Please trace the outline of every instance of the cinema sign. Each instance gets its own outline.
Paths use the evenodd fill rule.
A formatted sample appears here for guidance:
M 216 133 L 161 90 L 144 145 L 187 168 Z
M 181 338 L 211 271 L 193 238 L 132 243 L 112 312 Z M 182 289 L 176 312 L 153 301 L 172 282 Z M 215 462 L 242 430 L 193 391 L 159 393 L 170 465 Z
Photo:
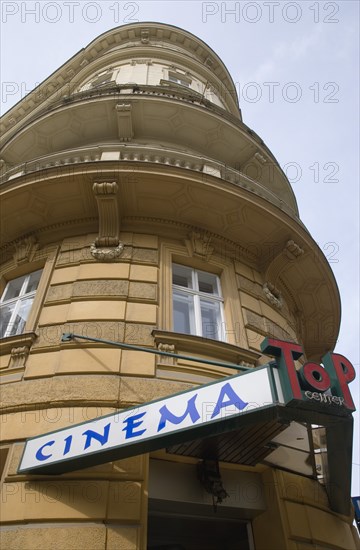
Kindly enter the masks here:
M 294 361 L 302 354 L 302 348 L 296 344 L 267 338 L 262 345 L 263 352 L 275 356 L 275 362 L 261 367 L 174 395 L 54 432 L 27 440 L 18 473 L 43 473 L 56 474 L 148 452 L 174 444 L 232 431 L 261 412 L 267 414 L 267 409 L 294 405 L 324 411 L 328 414 L 349 413 L 355 409 L 348 386 L 355 377 L 354 368 L 344 356 L 330 353 L 323 358 L 324 367 L 315 363 L 306 363 L 300 371 L 296 370 Z

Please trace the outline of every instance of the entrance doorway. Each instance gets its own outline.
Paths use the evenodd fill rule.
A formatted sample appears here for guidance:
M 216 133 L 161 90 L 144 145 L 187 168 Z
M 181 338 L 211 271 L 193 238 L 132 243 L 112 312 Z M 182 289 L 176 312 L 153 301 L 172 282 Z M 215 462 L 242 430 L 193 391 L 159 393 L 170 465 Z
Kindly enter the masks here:
M 226 519 L 222 517 L 217 518 L 215 513 L 212 517 L 196 516 L 189 516 L 181 514 L 169 514 L 149 511 L 148 524 L 148 541 L 147 550 L 252 550 L 253 546 L 249 540 L 249 535 L 250 523 L 235 519 Z

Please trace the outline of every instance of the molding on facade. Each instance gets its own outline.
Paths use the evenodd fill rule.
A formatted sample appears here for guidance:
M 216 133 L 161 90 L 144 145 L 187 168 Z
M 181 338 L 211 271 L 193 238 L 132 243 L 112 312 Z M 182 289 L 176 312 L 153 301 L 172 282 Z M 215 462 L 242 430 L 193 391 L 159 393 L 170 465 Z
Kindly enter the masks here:
M 144 56 L 154 44 L 162 43 L 162 49 L 174 58 L 179 54 L 193 60 L 198 65 L 209 72 L 210 79 L 216 79 L 228 88 L 229 92 L 227 102 L 233 113 L 239 115 L 239 109 L 235 101 L 236 95 L 235 85 L 228 71 L 219 57 L 201 40 L 189 32 L 181 30 L 174 26 L 155 23 L 136 23 L 112 29 L 100 35 L 43 82 L 18 105 L 12 108 L 3 118 L 2 132 L 7 130 L 19 123 L 32 111 L 45 102 L 53 102 L 53 95 L 60 95 L 68 85 L 76 86 L 71 82 L 76 78 L 78 82 L 85 79 L 84 71 L 88 73 L 90 67 L 95 72 L 99 58 L 103 67 L 105 58 L 114 53 L 119 57 L 124 50 L 123 46 L 127 43 L 137 46 L 138 54 Z M 211 71 L 209 71 L 209 59 L 211 59 Z

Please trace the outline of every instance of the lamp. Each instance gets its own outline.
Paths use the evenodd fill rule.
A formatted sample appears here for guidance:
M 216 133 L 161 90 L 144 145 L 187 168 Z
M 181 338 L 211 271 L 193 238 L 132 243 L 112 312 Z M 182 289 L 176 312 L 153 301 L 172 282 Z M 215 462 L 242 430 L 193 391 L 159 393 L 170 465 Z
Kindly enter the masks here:
M 205 459 L 200 463 L 198 464 L 197 469 L 198 478 L 205 490 L 212 495 L 213 501 L 214 511 L 216 511 L 217 504 L 221 504 L 223 500 L 229 496 L 223 486 L 221 477 L 219 469 L 219 464 L 217 460 L 211 460 Z

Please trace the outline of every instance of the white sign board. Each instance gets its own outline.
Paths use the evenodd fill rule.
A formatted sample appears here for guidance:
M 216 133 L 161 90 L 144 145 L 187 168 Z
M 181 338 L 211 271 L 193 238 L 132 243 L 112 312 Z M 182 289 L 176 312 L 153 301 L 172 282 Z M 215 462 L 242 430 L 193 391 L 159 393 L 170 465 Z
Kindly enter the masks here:
M 18 472 L 35 471 L 49 473 L 59 473 L 126 457 L 163 448 L 172 435 L 171 443 L 177 443 L 180 433 L 182 441 L 194 439 L 203 436 L 205 428 L 211 432 L 219 423 L 271 405 L 276 401 L 273 391 L 271 366 L 266 367 L 227 378 L 178 394 L 109 415 L 84 423 L 27 440 Z M 215 428 L 219 434 L 221 429 Z

